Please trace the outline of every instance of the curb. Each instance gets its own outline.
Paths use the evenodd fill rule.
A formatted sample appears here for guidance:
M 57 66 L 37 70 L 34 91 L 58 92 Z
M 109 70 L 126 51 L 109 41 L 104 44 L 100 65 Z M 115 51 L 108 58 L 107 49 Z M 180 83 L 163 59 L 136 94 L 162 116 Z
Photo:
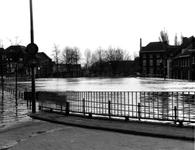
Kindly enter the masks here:
M 80 124 L 72 123 L 64 121 L 60 121 L 51 119 L 48 118 L 43 116 L 41 117 L 35 114 L 29 114 L 29 115 L 31 118 L 41 120 L 50 122 L 60 124 L 68 125 L 72 126 L 85 128 L 92 129 L 107 131 L 118 132 L 118 133 L 129 134 L 145 136 L 149 136 L 153 137 L 164 138 L 176 139 L 181 140 L 194 141 L 194 138 L 188 137 L 177 136 L 173 135 L 161 134 L 142 132 L 129 130 L 121 129 L 114 128 L 110 127 L 94 126 L 87 124 L 83 125 L 85 124 Z

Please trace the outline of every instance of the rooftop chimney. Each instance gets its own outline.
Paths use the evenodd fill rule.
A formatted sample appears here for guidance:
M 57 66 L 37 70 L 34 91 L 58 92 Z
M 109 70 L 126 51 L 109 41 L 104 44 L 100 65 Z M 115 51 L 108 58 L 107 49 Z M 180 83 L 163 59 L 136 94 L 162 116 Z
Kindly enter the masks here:
M 183 40 L 182 38 L 183 43 L 185 43 L 189 40 L 188 39 L 187 37 L 183 37 Z
M 140 38 L 140 51 L 142 48 L 142 38 Z

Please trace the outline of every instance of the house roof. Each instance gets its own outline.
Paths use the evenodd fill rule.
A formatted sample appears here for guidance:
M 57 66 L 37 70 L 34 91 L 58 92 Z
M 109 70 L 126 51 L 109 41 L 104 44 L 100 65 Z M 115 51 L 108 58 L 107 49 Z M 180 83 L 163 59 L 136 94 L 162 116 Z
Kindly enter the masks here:
M 165 51 L 165 47 L 166 45 L 162 42 L 150 42 L 149 44 L 144 47 L 142 47 L 141 52 L 148 52 L 161 51 Z
M 190 45 L 185 49 L 183 49 L 183 52 L 182 52 L 175 57 L 175 58 L 188 57 L 190 56 L 191 51 L 194 51 L 195 49 L 195 42 Z
M 4 53 L 4 49 L 2 48 L 0 48 L 0 54 Z
M 47 59 L 51 60 L 51 58 L 43 52 L 38 52 L 37 55 L 38 59 L 45 59 L 43 60 Z
M 195 42 L 194 40 L 194 36 L 192 36 L 188 38 L 187 37 L 183 37 L 183 43 L 174 51 L 173 56 L 174 56 L 178 57 L 176 56 L 180 54 L 181 52 L 182 54 L 183 49 L 184 49 L 188 48 L 191 44 Z
M 26 47 L 21 45 L 12 45 L 7 48 L 5 50 L 6 53 L 15 52 L 16 53 L 20 52 L 25 53 L 25 51 Z

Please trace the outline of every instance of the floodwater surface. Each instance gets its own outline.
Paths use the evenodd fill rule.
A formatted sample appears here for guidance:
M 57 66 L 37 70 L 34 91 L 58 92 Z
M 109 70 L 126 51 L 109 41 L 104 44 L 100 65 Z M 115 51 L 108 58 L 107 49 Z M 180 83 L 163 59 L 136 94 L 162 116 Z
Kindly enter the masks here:
M 166 80 L 159 78 L 41 78 L 36 80 L 36 91 L 56 91 L 60 92 L 67 91 L 186 91 L 195 92 L 195 82 L 192 82 L 180 80 L 166 79 Z M 0 92 L 0 129 L 5 127 L 11 124 L 20 122 L 26 120 L 31 119 L 26 115 L 30 110 L 27 108 L 26 101 L 19 99 L 16 101 L 14 95 L 4 91 L 4 98 L 3 100 Z M 20 87 L 26 87 L 30 92 L 31 86 L 31 82 L 24 81 L 26 82 L 19 82 L 18 85 Z M 14 83 L 7 82 L 5 85 L 14 87 Z M 0 90 L 1 92 L 1 87 Z
M 165 80 L 161 78 L 51 78 L 49 79 L 37 79 L 36 82 L 36 90 L 39 91 L 68 91 L 66 90 L 75 91 L 195 91 L 195 82 L 184 81 L 180 80 L 167 79 Z

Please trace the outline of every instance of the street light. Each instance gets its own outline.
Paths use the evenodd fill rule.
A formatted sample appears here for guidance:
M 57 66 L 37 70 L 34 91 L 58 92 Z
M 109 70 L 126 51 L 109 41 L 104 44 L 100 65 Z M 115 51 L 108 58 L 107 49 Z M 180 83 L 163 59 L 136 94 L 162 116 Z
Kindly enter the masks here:
M 27 52 L 30 56 L 29 62 L 28 63 L 30 64 L 32 72 L 32 113 L 36 113 L 36 105 L 35 98 L 36 100 L 35 85 L 35 75 L 34 70 L 37 64 L 36 55 L 36 54 L 38 51 L 38 47 L 34 42 L 34 36 L 33 21 L 33 9 L 32 0 L 29 0 L 30 8 L 30 33 L 31 43 L 29 44 L 28 45 L 26 49 Z

